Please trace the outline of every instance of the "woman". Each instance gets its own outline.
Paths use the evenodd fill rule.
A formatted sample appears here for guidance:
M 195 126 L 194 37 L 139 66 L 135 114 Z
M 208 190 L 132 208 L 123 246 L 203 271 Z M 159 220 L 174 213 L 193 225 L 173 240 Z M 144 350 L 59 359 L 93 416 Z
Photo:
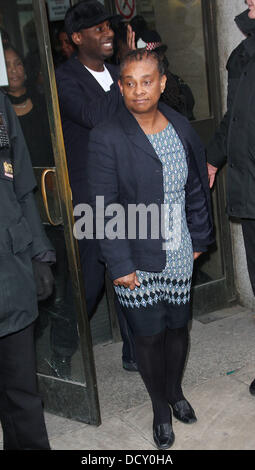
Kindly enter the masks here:
M 34 89 L 28 89 L 26 83 L 26 75 L 23 61 L 19 55 L 11 45 L 6 45 L 4 51 L 9 85 L 7 92 L 9 98 L 18 117 L 30 154 L 33 166 L 38 167 L 53 166 L 54 164 L 47 113 L 44 97 Z
M 195 412 L 183 394 L 181 384 L 188 346 L 188 322 L 190 318 L 190 290 L 193 262 L 213 241 L 213 228 L 205 156 L 201 142 L 185 118 L 159 100 L 166 86 L 163 63 L 155 52 L 136 50 L 128 54 L 121 65 L 120 89 L 126 106 L 109 122 L 101 125 L 92 131 L 87 166 L 87 182 L 93 207 L 100 206 L 97 212 L 96 228 L 103 257 L 114 286 L 119 302 L 123 305 L 127 320 L 134 332 L 138 367 L 151 398 L 153 411 L 153 438 L 159 450 L 169 448 L 174 440 L 171 415 L 171 408 L 175 417 L 185 423 L 196 422 Z M 142 236 L 134 235 L 134 225 L 138 214 L 129 220 L 125 236 L 121 230 L 125 224 L 126 218 L 138 204 L 142 207 L 158 209 L 158 219 L 154 217 L 152 223 L 142 224 Z M 101 199 L 95 200 L 97 196 L 104 196 L 105 215 L 105 233 L 102 234 L 102 214 Z M 162 236 L 156 226 L 156 220 L 159 228 L 165 224 L 166 237 Z M 115 223 L 120 236 L 116 237 L 110 228 Z M 165 210 L 161 216 L 161 205 Z M 115 213 L 114 221 L 109 217 Z M 148 236 L 143 235 L 147 228 Z M 122 210 L 116 204 L 121 204 Z M 168 243 L 164 246 L 165 238 Z
M 71 42 L 66 32 L 64 27 L 62 27 L 59 31 L 57 35 L 58 45 L 58 49 L 55 53 L 54 62 L 55 68 L 59 66 L 64 62 L 68 60 L 74 53 L 76 49 L 75 45 Z

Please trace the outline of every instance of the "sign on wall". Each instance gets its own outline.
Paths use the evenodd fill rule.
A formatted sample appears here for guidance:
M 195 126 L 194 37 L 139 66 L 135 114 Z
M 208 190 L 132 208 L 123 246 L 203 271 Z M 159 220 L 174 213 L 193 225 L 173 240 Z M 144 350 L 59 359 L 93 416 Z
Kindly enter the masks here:
M 70 0 L 47 0 L 49 16 L 49 20 L 52 21 L 57 21 L 64 20 L 65 14 L 67 10 L 70 6 Z
M 115 0 L 116 7 L 117 13 L 124 17 L 127 20 L 131 20 L 136 14 L 136 1 L 134 0 Z
M 8 86 L 8 80 L 5 61 L 4 55 L 2 42 L 1 33 L 0 34 L 0 86 Z

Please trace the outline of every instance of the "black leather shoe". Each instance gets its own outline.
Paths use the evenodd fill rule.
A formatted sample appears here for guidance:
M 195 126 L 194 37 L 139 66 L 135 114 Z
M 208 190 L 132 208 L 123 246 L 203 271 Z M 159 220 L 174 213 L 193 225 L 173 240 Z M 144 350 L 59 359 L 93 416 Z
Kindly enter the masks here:
M 254 379 L 249 388 L 250 393 L 253 395 L 255 395 L 255 379 Z
M 174 405 L 170 404 L 172 408 L 174 417 L 180 421 L 187 424 L 191 424 L 197 421 L 197 419 L 194 410 L 186 399 L 185 399 L 175 403 Z
M 128 362 L 126 361 L 122 361 L 123 369 L 128 370 L 126 371 L 131 371 L 138 372 L 138 368 L 136 363 L 132 361 Z
M 169 421 L 169 423 L 166 423 L 157 425 L 153 425 L 153 435 L 154 441 L 158 449 L 166 449 L 170 448 L 173 444 L 175 439 L 175 436 L 173 432 L 172 426 Z

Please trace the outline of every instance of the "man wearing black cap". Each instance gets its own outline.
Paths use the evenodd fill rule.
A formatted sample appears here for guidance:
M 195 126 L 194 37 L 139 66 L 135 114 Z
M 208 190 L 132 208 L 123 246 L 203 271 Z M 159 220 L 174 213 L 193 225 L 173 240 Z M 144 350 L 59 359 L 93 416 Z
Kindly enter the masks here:
M 113 39 L 114 35 L 109 22 L 110 16 L 100 2 L 93 0 L 85 0 L 68 9 L 65 19 L 65 28 L 68 35 L 77 48 L 77 54 L 73 56 L 56 70 L 56 77 L 67 160 L 74 206 L 88 202 L 87 189 L 84 183 L 85 163 L 90 131 L 94 126 L 112 116 L 122 104 L 122 100 L 117 82 L 118 78 L 118 68 L 103 62 L 113 55 Z M 88 314 L 91 318 L 100 299 L 104 288 L 105 265 L 99 260 L 99 250 L 97 240 L 88 240 L 84 239 L 79 241 L 80 256 L 84 279 Z M 132 336 L 122 314 L 118 311 L 121 334 L 123 339 L 123 367 L 128 370 L 137 370 L 135 361 Z M 130 41 L 133 36 L 129 31 Z

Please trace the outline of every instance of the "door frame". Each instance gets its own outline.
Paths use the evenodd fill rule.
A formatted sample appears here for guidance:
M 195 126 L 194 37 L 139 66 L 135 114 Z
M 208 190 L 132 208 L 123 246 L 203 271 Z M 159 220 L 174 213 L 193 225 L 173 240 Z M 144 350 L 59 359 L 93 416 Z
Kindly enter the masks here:
M 91 333 L 86 307 L 84 287 L 77 240 L 73 237 L 73 226 L 74 222 L 71 190 L 70 188 L 59 106 L 54 67 L 51 48 L 45 0 L 33 0 L 33 9 L 39 47 L 48 113 L 56 171 L 56 177 L 61 211 L 64 229 L 64 233 L 69 267 L 73 289 L 75 306 L 77 313 L 80 344 L 85 381 L 85 385 L 58 379 L 38 373 L 40 391 L 44 400 L 46 410 L 91 424 L 97 425 L 101 424 L 101 419 L 98 394 L 96 373 Z M 76 403 L 72 405 L 70 409 L 66 409 L 66 400 L 69 395 L 71 404 L 75 395 Z
M 221 278 L 193 288 L 194 306 L 194 316 L 200 316 L 202 311 L 208 312 L 229 306 L 237 301 L 237 293 L 235 288 L 232 245 L 230 224 L 229 219 L 226 213 L 226 177 L 225 170 L 222 170 L 217 177 L 214 189 L 215 201 L 217 208 L 221 246 L 220 245 L 223 274 Z M 223 116 L 222 111 L 221 84 L 219 68 L 217 21 L 217 8 L 215 0 L 201 0 L 206 64 L 210 114 L 209 123 L 204 120 L 194 122 L 194 127 L 200 135 L 205 135 L 205 142 L 206 144 L 219 125 Z M 208 137 L 202 128 L 207 125 L 210 132 Z

